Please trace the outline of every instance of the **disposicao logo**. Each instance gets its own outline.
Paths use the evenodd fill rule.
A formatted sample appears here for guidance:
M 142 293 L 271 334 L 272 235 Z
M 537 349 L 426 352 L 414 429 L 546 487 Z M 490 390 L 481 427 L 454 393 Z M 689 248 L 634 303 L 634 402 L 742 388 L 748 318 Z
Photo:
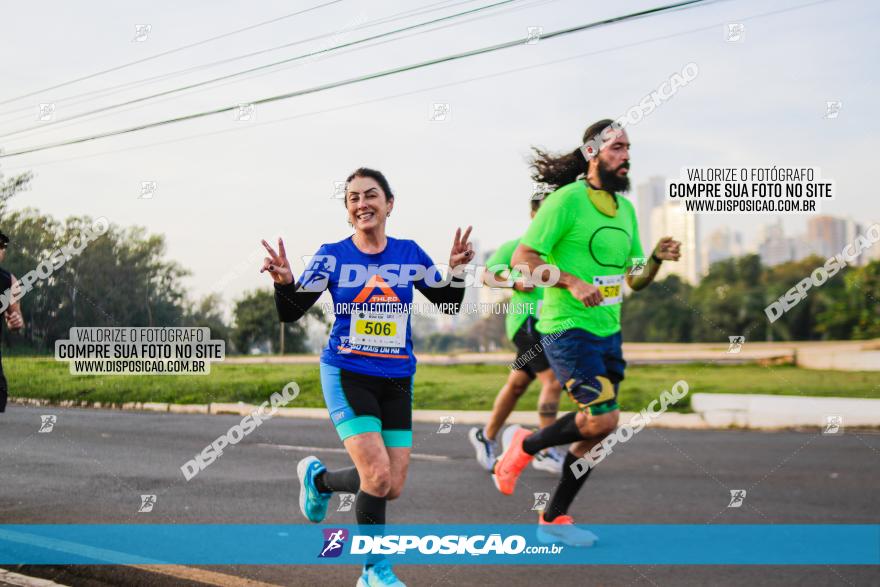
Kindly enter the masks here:
M 323 547 L 317 558 L 326 558 L 339 557 L 343 551 L 343 546 L 349 535 L 347 529 L 323 529 L 324 538 Z

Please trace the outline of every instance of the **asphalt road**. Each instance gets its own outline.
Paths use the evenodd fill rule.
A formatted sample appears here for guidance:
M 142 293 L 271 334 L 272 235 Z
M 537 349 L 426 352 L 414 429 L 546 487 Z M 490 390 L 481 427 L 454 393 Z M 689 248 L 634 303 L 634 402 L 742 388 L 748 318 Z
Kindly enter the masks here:
M 0 418 L 0 518 L 3 523 L 304 523 L 297 506 L 296 461 L 308 454 L 316 454 L 332 468 L 350 464 L 328 421 L 284 419 L 267 421 L 190 482 L 185 481 L 178 467 L 242 417 L 50 408 L 29 408 L 13 405 Z M 592 475 L 570 511 L 578 523 L 638 524 L 773 523 L 880 523 L 880 436 L 876 432 L 848 430 L 839 436 L 815 432 L 690 431 L 646 429 L 613 453 Z M 437 434 L 438 424 L 416 424 L 412 463 L 406 491 L 388 507 L 389 523 L 531 523 L 532 492 L 553 490 L 554 476 L 530 469 L 523 476 L 515 496 L 503 498 L 474 460 L 464 426 L 455 426 L 449 434 Z M 706 585 L 880 585 L 878 567 L 686 566 L 400 566 L 395 570 L 408 585 Z M 154 569 L 100 566 L 7 568 L 13 571 L 54 580 L 64 585 L 259 585 L 354 585 L 360 569 L 354 567 L 219 566 Z M 748 490 L 741 508 L 728 508 L 731 488 Z M 354 523 L 353 512 L 335 512 L 332 506 L 327 522 Z M 138 513 L 142 494 L 157 495 L 154 511 Z M 37 433 L 44 414 L 58 416 L 51 433 Z

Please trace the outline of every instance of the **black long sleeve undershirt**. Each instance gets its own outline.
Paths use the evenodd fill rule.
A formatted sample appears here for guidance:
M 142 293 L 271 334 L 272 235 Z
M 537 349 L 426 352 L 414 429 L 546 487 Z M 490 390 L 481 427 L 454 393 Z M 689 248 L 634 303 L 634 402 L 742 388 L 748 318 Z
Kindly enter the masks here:
M 460 286 L 454 288 L 453 283 L 463 283 L 465 280 L 454 276 L 450 283 L 442 287 L 430 287 L 423 281 L 417 282 L 414 287 L 423 294 L 432 303 L 440 306 L 444 313 L 449 314 L 458 314 L 465 294 L 465 288 Z M 454 304 L 454 307 L 446 306 L 441 304 Z
M 318 300 L 322 292 L 300 291 L 300 283 L 293 283 L 282 285 L 276 283 L 274 296 L 277 311 L 281 322 L 294 322 L 300 319 Z M 415 283 L 415 288 L 423 294 L 431 303 L 439 305 L 445 314 L 457 314 L 464 297 L 465 287 L 454 287 L 453 283 L 459 284 L 465 281 L 461 278 L 453 277 L 450 283 L 440 287 L 430 287 L 423 281 Z
M 277 311 L 281 322 L 294 322 L 300 319 L 318 300 L 322 292 L 303 291 L 299 290 L 301 283 L 293 283 L 282 285 L 275 283 L 275 292 L 274 296 Z

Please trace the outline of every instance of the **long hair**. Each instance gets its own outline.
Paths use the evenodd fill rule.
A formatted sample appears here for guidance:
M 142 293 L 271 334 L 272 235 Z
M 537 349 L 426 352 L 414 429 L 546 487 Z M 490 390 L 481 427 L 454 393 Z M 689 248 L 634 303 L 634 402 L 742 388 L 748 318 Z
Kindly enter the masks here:
M 346 198 L 343 199 L 343 204 L 347 207 L 347 191 L 348 185 L 355 177 L 369 178 L 374 179 L 379 185 L 385 194 L 387 202 L 394 199 L 394 195 L 392 191 L 389 183 L 384 174 L 377 170 L 364 167 L 360 167 L 350 174 L 346 180 Z
M 534 181 L 546 184 L 552 191 L 575 181 L 582 174 L 586 174 L 588 170 L 588 163 L 583 154 L 580 146 L 569 153 L 556 155 L 537 147 L 530 147 L 534 153 L 529 164 L 532 170 L 531 176 Z M 586 144 L 600 135 L 605 128 L 610 126 L 614 121 L 610 119 L 604 119 L 591 124 L 584 133 L 582 144 Z

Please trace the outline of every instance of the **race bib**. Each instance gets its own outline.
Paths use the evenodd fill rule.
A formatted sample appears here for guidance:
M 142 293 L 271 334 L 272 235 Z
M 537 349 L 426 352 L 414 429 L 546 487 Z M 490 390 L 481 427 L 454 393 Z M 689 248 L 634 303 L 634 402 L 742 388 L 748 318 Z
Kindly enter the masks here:
M 604 306 L 607 305 L 617 304 L 622 302 L 622 287 L 624 275 L 620 274 L 618 275 L 595 276 L 593 280 L 593 285 L 599 289 L 603 299 L 600 305 Z
M 403 313 L 361 311 L 351 314 L 349 338 L 351 344 L 358 345 L 365 345 L 381 347 L 392 347 L 401 348 L 406 346 L 406 336 L 407 314 Z

